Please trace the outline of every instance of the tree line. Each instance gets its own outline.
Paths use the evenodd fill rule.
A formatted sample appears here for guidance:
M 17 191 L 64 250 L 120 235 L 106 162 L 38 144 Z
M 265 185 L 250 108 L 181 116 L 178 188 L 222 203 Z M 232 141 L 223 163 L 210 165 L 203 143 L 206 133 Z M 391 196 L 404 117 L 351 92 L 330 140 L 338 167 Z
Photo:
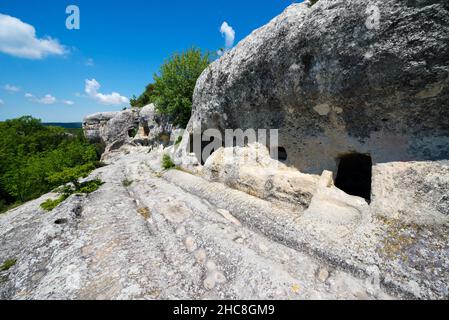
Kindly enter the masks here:
M 40 121 L 29 116 L 0 122 L 0 213 L 47 193 L 61 185 L 73 181 L 77 178 L 84 176 L 94 169 L 99 166 L 99 153 L 94 146 L 88 143 L 85 138 L 82 129 L 74 130 L 68 130 L 59 127 L 45 126 Z

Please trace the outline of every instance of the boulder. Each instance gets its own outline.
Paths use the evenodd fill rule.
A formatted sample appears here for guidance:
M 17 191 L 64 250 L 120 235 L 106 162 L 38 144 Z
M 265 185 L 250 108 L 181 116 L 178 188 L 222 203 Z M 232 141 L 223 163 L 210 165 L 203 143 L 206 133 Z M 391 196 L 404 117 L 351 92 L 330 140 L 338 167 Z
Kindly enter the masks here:
M 155 146 L 159 145 L 168 146 L 174 144 L 180 135 L 181 137 L 184 131 L 173 126 L 168 118 L 157 113 L 155 106 L 152 104 L 139 109 L 134 108 L 116 112 L 112 112 L 98 113 L 85 117 L 83 124 L 83 128 L 87 139 L 92 143 L 98 143 L 103 145 L 106 153 L 116 150 L 129 143 L 137 145 L 150 146 Z
M 202 171 L 204 177 L 211 181 L 215 181 L 224 183 L 229 186 L 260 198 L 289 205 L 301 211 L 309 206 L 311 200 L 316 190 L 319 177 L 314 175 L 300 173 L 297 169 L 287 167 L 286 165 L 271 158 L 268 149 L 264 146 L 260 144 L 251 144 L 247 147 L 222 148 L 212 154 L 206 162 Z
M 110 120 L 118 114 L 118 112 L 104 112 L 102 113 L 96 113 L 85 117 L 83 121 L 83 127 L 84 133 L 88 141 L 92 143 L 100 143 L 104 142 L 105 132 L 107 128 L 107 124 L 109 120 Z
M 369 0 L 320 0 L 310 8 L 305 4 L 294 4 L 266 25 L 252 33 L 203 72 L 196 85 L 193 102 L 193 115 L 188 127 L 190 133 L 215 128 L 223 132 L 227 129 L 279 129 L 279 146 L 284 148 L 288 155 L 287 163 L 306 173 L 320 174 L 327 169 L 336 174 L 340 156 L 352 153 L 368 154 L 374 164 L 396 161 L 420 161 L 449 159 L 449 45 L 449 3 L 445 0 L 391 0 L 374 2 Z

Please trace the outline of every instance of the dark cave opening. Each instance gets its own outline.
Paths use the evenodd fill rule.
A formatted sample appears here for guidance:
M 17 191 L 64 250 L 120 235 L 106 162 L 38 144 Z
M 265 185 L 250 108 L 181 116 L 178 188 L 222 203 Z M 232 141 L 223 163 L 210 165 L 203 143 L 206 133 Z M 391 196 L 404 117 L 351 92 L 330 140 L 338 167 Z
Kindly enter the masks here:
M 288 157 L 288 155 L 286 149 L 283 147 L 278 147 L 278 161 L 283 162 L 287 161 Z
M 372 158 L 368 155 L 354 153 L 343 156 L 339 158 L 339 163 L 335 186 L 350 195 L 362 197 L 369 203 L 371 202 L 372 165 Z

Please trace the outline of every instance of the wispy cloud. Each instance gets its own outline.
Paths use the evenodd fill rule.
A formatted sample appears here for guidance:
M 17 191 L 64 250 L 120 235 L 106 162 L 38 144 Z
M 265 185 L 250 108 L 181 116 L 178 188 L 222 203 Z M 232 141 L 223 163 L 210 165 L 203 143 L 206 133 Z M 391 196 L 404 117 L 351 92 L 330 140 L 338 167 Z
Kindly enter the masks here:
M 9 91 L 7 92 L 15 93 L 20 91 L 20 88 L 16 86 L 8 84 L 4 85 L 4 90 Z
M 26 93 L 24 96 L 31 102 L 46 105 L 52 105 L 56 103 L 62 103 L 66 105 L 70 105 L 70 106 L 75 104 L 73 101 L 69 100 L 59 100 L 52 95 L 51 94 L 47 94 L 44 96 L 40 98 L 30 93 Z
M 85 63 L 86 66 L 93 67 L 95 66 L 95 63 L 93 59 L 92 58 L 88 58 Z
M 0 105 L 4 105 L 5 104 L 3 100 L 1 98 L 0 100 Z
M 29 59 L 42 59 L 50 55 L 63 55 L 67 53 L 67 49 L 59 43 L 59 41 L 48 36 L 41 38 L 37 38 L 35 28 L 31 25 L 23 22 L 19 19 L 8 15 L 0 14 L 0 52 L 17 57 Z
M 85 91 L 87 95 L 95 100 L 99 103 L 105 105 L 117 105 L 128 104 L 129 100 L 127 97 L 123 96 L 116 92 L 112 92 L 111 94 L 105 94 L 97 92 L 101 86 L 95 79 L 90 80 L 85 80 Z
M 56 103 L 57 101 L 57 99 L 53 96 L 50 94 L 48 94 L 43 97 L 39 98 L 30 93 L 26 93 L 25 96 L 29 101 L 41 104 L 47 105 L 51 105 Z
M 235 39 L 235 32 L 233 28 L 225 21 L 221 26 L 220 31 L 223 37 L 225 37 L 225 45 L 226 49 L 229 49 L 233 47 Z
M 29 101 L 37 103 L 46 105 L 50 105 L 56 103 L 56 98 L 50 94 L 48 94 L 41 98 L 36 97 L 33 95 L 29 93 L 27 93 L 26 92 L 25 97 L 29 99 Z

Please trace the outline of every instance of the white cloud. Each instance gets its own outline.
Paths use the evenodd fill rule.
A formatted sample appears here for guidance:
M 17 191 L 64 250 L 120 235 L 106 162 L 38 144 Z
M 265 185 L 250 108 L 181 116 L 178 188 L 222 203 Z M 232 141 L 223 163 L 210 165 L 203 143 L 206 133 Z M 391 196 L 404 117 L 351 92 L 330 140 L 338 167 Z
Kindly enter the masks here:
M 65 104 L 68 105 L 74 105 L 74 102 L 70 100 L 66 100 L 62 102 Z
M 33 94 L 27 93 L 26 92 L 25 96 L 29 101 L 41 104 L 47 105 L 51 105 L 56 103 L 57 101 L 57 99 L 53 96 L 50 94 L 48 94 L 41 98 L 35 97 Z
M 0 100 L 0 105 L 4 105 L 5 104 L 3 100 L 1 98 Z
M 235 32 L 233 28 L 225 21 L 221 26 L 220 30 L 221 34 L 225 37 L 225 43 L 226 49 L 229 49 L 233 47 L 235 39 Z
M 40 38 L 36 38 L 36 31 L 34 27 L 14 17 L 8 15 L 0 14 L 0 52 L 17 57 L 29 59 L 41 59 L 50 55 L 63 55 L 67 53 L 67 49 L 59 43 L 59 41 L 50 37 Z
M 37 99 L 37 102 L 41 104 L 50 105 L 55 103 L 56 102 L 56 98 L 53 96 L 49 94 L 48 94 L 43 97 L 44 98 Z
M 95 66 L 94 60 L 92 58 L 88 58 L 85 63 L 85 65 L 91 67 Z
M 5 90 L 13 93 L 21 91 L 20 90 L 20 88 L 19 87 L 8 84 L 7 83 L 4 87 Z
M 85 91 L 88 96 L 94 99 L 98 102 L 105 105 L 115 105 L 128 104 L 130 100 L 126 97 L 122 96 L 118 93 L 114 92 L 110 94 L 103 94 L 98 92 L 101 86 L 95 79 L 90 80 L 85 80 Z

